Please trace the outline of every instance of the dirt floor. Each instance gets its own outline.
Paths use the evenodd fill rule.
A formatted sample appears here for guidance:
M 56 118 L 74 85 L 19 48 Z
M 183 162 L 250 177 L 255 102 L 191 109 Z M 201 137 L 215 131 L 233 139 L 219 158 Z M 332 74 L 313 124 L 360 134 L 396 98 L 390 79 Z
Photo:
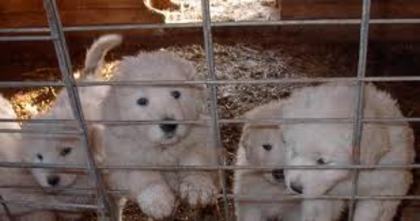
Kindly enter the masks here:
M 358 45 L 353 43 L 339 44 L 266 44 L 261 38 L 252 43 L 240 41 L 242 36 L 238 36 L 235 44 L 222 44 L 216 41 L 214 50 L 215 56 L 216 72 L 218 79 L 240 80 L 251 79 L 276 79 L 298 77 L 333 77 L 356 76 Z M 218 108 L 221 118 L 234 118 L 239 117 L 245 112 L 261 104 L 277 99 L 288 96 L 294 88 L 305 86 L 301 84 L 263 85 L 225 85 L 218 87 Z M 371 43 L 369 50 L 367 75 L 372 76 L 417 76 L 420 68 L 420 45 L 412 44 L 393 44 Z M 276 0 L 212 0 L 211 8 L 213 19 L 217 21 L 263 20 L 279 19 L 278 9 L 275 5 Z M 2 90 L 3 94 L 11 100 L 16 111 L 21 118 L 29 118 L 37 113 L 46 111 L 53 103 L 58 90 L 50 87 L 33 89 L 12 89 Z M 1 80 L 13 79 L 26 80 L 59 80 L 60 76 L 55 63 L 33 64 L 24 57 L 26 52 L 21 55 L 17 54 L 15 59 L 23 64 L 34 68 L 29 71 L 21 72 L 17 68 L 0 67 L 3 73 L 7 70 L 7 74 L 2 74 Z M 408 83 L 388 83 L 378 85 L 388 91 L 399 101 L 405 115 L 409 117 L 420 117 L 420 83 Z M 221 200 L 218 205 L 206 208 L 194 210 L 182 205 L 170 220 L 223 220 L 223 205 Z M 203 78 L 207 73 L 203 48 L 196 44 L 165 47 L 166 49 L 194 62 L 198 73 L 198 77 Z M 192 21 L 197 21 L 201 19 L 200 6 L 196 0 L 174 0 L 181 8 L 176 11 L 167 12 L 167 22 Z M 240 135 L 241 124 L 231 124 L 221 126 L 222 139 L 229 164 L 234 162 L 234 155 Z M 123 55 L 130 54 L 142 47 L 121 48 L 111 53 L 109 61 L 103 73 L 107 78 L 115 65 L 115 58 L 119 58 Z M 134 204 L 130 204 L 124 212 L 125 220 L 132 221 L 141 221 L 148 220 Z M 73 58 L 75 68 L 81 66 L 85 51 L 80 51 Z M 417 138 L 420 139 L 420 124 L 412 124 Z M 413 187 L 412 193 L 418 193 L 420 188 L 417 181 Z M 417 207 L 418 203 L 404 203 L 405 206 Z M 231 172 L 228 176 L 229 192 L 231 191 Z M 85 220 L 94 220 L 93 215 L 87 215 Z M 233 209 L 232 202 L 229 203 L 233 215 Z M 419 141 L 415 147 L 420 150 Z

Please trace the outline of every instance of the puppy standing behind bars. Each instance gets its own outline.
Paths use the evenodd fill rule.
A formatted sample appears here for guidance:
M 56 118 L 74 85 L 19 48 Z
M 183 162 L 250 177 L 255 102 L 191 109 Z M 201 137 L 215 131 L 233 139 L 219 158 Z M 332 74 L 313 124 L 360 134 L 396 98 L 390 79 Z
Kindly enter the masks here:
M 212 146 L 210 128 L 205 124 L 184 124 L 171 121 L 196 120 L 208 120 L 207 116 L 203 115 L 205 104 L 204 87 L 200 85 L 144 86 L 112 87 L 104 101 L 106 106 L 103 110 L 103 116 L 105 120 L 142 121 L 166 121 L 162 123 L 140 124 L 139 125 L 109 126 L 104 130 L 105 164 L 110 165 L 116 165 L 173 166 L 217 166 L 217 150 Z M 147 170 L 111 170 L 109 176 L 110 185 L 114 188 L 129 190 L 129 198 L 136 201 L 144 213 L 154 218 L 159 219 L 170 216 L 176 205 L 176 195 L 193 206 L 206 205 L 212 203 L 219 190 L 216 171 L 188 171 L 166 172 Z M 153 80 L 171 80 L 178 81 L 195 80 L 195 70 L 190 63 L 170 53 L 162 51 L 156 51 L 123 58 L 116 71 L 114 80 L 128 82 L 138 80 L 146 81 Z
M 280 166 L 286 164 L 286 151 L 284 142 L 282 138 L 280 129 L 278 126 L 261 122 L 252 122 L 244 125 L 237 154 L 236 166 L 253 166 L 257 167 L 266 166 Z M 264 199 L 279 199 L 280 195 L 292 194 L 287 188 L 285 182 L 282 169 L 278 169 L 271 171 L 245 170 L 235 170 L 234 191 L 235 195 L 245 195 L 256 199 L 253 200 Z M 268 220 L 299 221 L 300 203 L 293 201 L 276 202 L 271 203 L 267 202 L 243 202 L 236 200 L 235 207 L 237 221 L 263 221 Z M 244 115 L 244 118 L 252 120 L 271 119 L 278 117 L 281 111 L 282 101 L 275 101 L 255 108 Z
M 26 162 L 37 163 L 85 166 L 88 160 L 80 136 L 72 135 L 47 134 L 25 134 L 23 141 L 24 154 Z M 83 204 L 95 204 L 94 198 L 85 193 L 80 192 L 73 195 L 64 195 L 63 188 L 81 189 L 85 188 L 89 188 L 93 185 L 93 180 L 89 178 L 87 174 L 74 174 L 52 169 L 32 169 L 32 173 L 40 185 L 45 188 L 51 193 L 55 194 L 54 200 L 62 203 Z M 101 80 L 100 73 L 104 57 L 109 50 L 121 43 L 121 37 L 118 35 L 105 35 L 95 41 L 86 54 L 84 70 L 81 73 L 81 80 Z M 84 87 L 79 89 L 80 99 L 86 120 L 101 120 L 100 111 L 103 99 L 110 88 L 106 86 L 96 86 L 92 87 Z M 61 119 L 74 119 L 70 101 L 66 90 L 64 88 L 58 95 L 55 104 L 47 113 L 36 116 L 34 119 L 42 119 L 46 120 Z M 23 128 L 41 131 L 77 131 L 78 123 L 61 123 L 49 124 L 31 123 L 25 124 Z M 101 148 L 98 144 L 96 137 L 99 125 L 89 125 L 89 137 L 96 159 L 100 164 Z M 59 213 L 67 220 L 75 220 L 80 218 L 81 214 L 77 212 L 75 213 Z
M 287 147 L 287 160 L 289 165 L 313 165 L 336 166 L 351 165 L 353 157 L 352 153 L 353 127 L 352 123 L 336 123 L 330 124 L 311 123 L 307 124 L 298 124 L 282 125 L 283 134 Z M 360 154 L 361 165 L 404 165 L 413 163 L 415 154 L 413 132 L 407 122 L 370 122 L 363 125 Z M 326 84 L 316 87 L 309 87 L 293 93 L 284 105 L 283 112 L 283 117 L 290 118 L 353 118 L 355 107 L 356 87 L 352 85 L 338 84 Z M 352 195 L 352 174 L 350 170 L 327 169 L 329 170 L 286 170 L 285 174 L 288 187 L 295 192 L 307 195 L 317 196 L 325 194 L 340 195 Z M 390 170 L 376 169 L 360 170 L 357 188 L 358 194 L 367 197 L 376 195 L 389 196 L 406 194 L 412 182 L 412 173 L 407 169 L 394 169 Z M 377 89 L 374 85 L 369 84 L 364 87 L 365 97 L 364 118 L 403 118 L 396 101 L 392 99 L 390 95 Z M 366 199 L 357 201 L 354 212 L 354 221 L 391 221 L 395 214 L 400 200 L 380 200 Z M 302 209 L 303 221 L 328 221 L 337 220 L 345 206 L 345 200 L 305 200 Z
M 25 186 L 36 186 L 36 181 L 27 169 L 19 168 L 13 168 L 0 167 L 0 174 L 1 177 L 0 182 L 0 195 L 2 199 L 8 202 L 19 201 L 31 202 L 30 206 L 34 206 L 39 203 L 46 203 L 51 202 L 51 198 L 41 191 L 25 189 Z M 56 221 L 55 214 L 52 212 L 47 210 L 35 209 L 35 207 L 29 207 L 21 206 L 18 204 L 0 204 L 0 220 L 8 220 L 11 218 L 17 221 Z M 1 133 L 0 157 L 0 161 L 5 162 L 21 162 L 21 155 L 22 150 L 20 145 L 21 134 L 13 133 L 9 134 Z M 13 110 L 12 105 L 2 96 L 0 96 L 0 118 L 11 119 L 17 119 L 16 115 Z M 20 129 L 19 124 L 15 122 L 11 123 L 0 123 L 0 129 Z

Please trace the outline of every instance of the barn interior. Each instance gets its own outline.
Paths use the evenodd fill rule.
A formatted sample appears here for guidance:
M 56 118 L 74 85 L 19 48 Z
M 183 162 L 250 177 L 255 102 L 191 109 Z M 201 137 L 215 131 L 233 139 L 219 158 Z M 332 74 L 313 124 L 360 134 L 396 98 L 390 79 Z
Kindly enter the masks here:
M 220 80 L 250 80 L 300 78 L 336 78 L 353 77 L 357 75 L 360 37 L 360 18 L 362 11 L 362 0 L 336 0 L 210 0 L 210 9 L 213 25 L 212 30 L 216 76 Z M 201 2 L 196 0 L 101 0 L 58 1 L 66 39 L 74 71 L 82 67 L 86 50 L 95 38 L 106 33 L 121 33 L 124 37 L 123 45 L 109 54 L 106 67 L 103 71 L 105 77 L 112 71 L 115 63 L 125 55 L 133 55 L 140 51 L 169 50 L 193 62 L 199 75 L 205 78 L 208 73 L 203 39 Z M 390 93 L 399 103 L 406 117 L 416 118 L 420 116 L 420 84 L 418 80 L 420 65 L 420 20 L 420 2 L 413 0 L 372 0 L 371 18 L 373 22 L 370 24 L 366 76 L 371 77 L 409 77 L 402 81 L 383 81 L 374 83 Z M 54 47 L 51 41 L 34 41 L 0 41 L 0 81 L 55 81 L 62 80 Z M 232 119 L 261 104 L 288 96 L 294 88 L 306 86 L 302 83 L 287 83 L 247 84 L 218 85 L 218 113 L 222 119 Z M 49 27 L 41 0 L 2 0 L 0 4 L 0 38 L 22 34 L 38 36 L 50 34 L 44 30 L 15 32 L 11 33 L 6 30 Z M 11 101 L 18 116 L 24 120 L 48 110 L 60 88 L 54 87 L 18 88 L 5 86 L 0 91 Z M 222 198 L 218 206 L 196 210 L 183 206 L 177 211 L 172 220 L 224 220 Z M 222 124 L 221 129 L 222 140 L 226 152 L 228 165 L 235 161 L 234 156 L 241 130 L 241 124 Z M 419 201 L 406 199 L 401 207 L 396 221 L 414 221 L 420 219 Z M 125 220 L 148 220 L 133 203 L 125 210 Z M 420 172 L 414 169 L 415 181 L 409 195 L 420 195 Z M 415 132 L 416 140 L 420 140 L 420 123 L 410 122 Z M 231 193 L 231 172 L 228 172 L 228 192 Z M 85 220 L 94 220 L 96 215 L 88 213 Z M 420 153 L 420 144 L 416 141 L 416 150 Z M 229 200 L 229 205 L 233 211 L 233 203 Z M 343 19 L 352 24 L 342 24 Z M 107 30 L 100 28 L 108 24 Z M 314 24 L 310 22 L 317 21 L 321 24 Z M 384 19 L 393 19 L 389 23 Z

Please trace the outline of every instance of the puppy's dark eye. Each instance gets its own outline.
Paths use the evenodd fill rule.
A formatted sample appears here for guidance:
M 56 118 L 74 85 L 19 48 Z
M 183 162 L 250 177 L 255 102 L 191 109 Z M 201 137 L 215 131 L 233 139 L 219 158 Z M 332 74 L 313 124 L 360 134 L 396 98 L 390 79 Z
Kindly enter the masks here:
M 63 149 L 62 149 L 60 153 L 61 156 L 65 156 L 71 153 L 72 149 L 71 147 L 67 147 Z
M 175 99 L 179 99 L 181 97 L 181 93 L 178 91 L 176 90 L 171 92 L 171 96 L 175 98 Z
M 317 161 L 318 166 L 319 165 L 323 165 L 327 163 L 323 158 L 319 158 Z
M 36 153 L 36 157 L 41 161 L 43 160 L 43 156 L 42 155 L 38 153 L 37 155 Z
M 272 149 L 272 145 L 270 144 L 263 144 L 262 146 L 266 151 L 270 151 Z
M 141 106 L 146 106 L 149 102 L 150 101 L 146 98 L 142 97 L 143 98 L 139 98 L 137 101 L 137 104 Z

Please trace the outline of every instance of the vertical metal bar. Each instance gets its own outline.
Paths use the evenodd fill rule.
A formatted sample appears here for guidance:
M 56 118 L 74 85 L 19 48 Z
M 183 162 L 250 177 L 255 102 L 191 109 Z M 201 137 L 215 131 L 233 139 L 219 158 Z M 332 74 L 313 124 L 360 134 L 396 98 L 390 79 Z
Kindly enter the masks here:
M 81 136 L 81 142 L 87 157 L 87 165 L 90 176 L 94 182 L 96 188 L 96 192 L 98 209 L 98 213 L 101 221 L 109 220 L 108 215 L 113 212 L 110 206 L 111 205 L 99 170 L 97 169 L 92 150 L 90 147 L 88 136 L 88 128 L 85 120 L 79 95 L 73 75 L 72 67 L 64 34 L 56 2 L 55 0 L 43 0 L 47 16 L 51 33 L 59 64 L 60 71 L 68 94 L 73 114 L 78 122 L 83 132 L 83 136 Z M 111 219 L 115 220 L 115 215 L 111 214 Z
M 203 19 L 202 24 L 206 57 L 208 68 L 208 80 L 217 80 L 215 70 L 214 59 L 211 24 L 211 17 L 209 4 L 209 0 L 202 0 L 201 3 L 202 11 L 202 15 Z M 218 104 L 217 99 L 217 86 L 212 84 L 206 84 L 209 89 L 210 99 L 210 105 L 211 123 L 213 142 L 213 147 L 218 148 L 223 148 L 220 132 L 219 117 L 217 108 Z M 223 196 L 224 206 L 224 211 L 225 221 L 230 220 L 226 182 L 225 170 L 218 170 L 221 180 Z M 223 154 L 219 159 L 219 164 L 225 166 L 227 162 Z
M 363 132 L 364 103 L 364 86 L 365 84 L 362 78 L 364 78 L 366 74 L 367 58 L 369 31 L 369 25 L 371 4 L 371 0 L 363 0 L 362 15 L 362 20 L 360 28 L 359 58 L 358 63 L 357 80 L 355 89 L 357 93 L 355 97 L 355 107 L 352 142 L 353 164 L 358 166 L 360 163 L 360 155 L 361 143 Z M 357 169 L 353 171 L 352 184 L 352 188 L 348 220 L 352 221 L 354 217 L 356 203 L 357 201 L 355 198 L 358 192 L 358 188 L 357 185 L 359 177 L 359 170 Z

